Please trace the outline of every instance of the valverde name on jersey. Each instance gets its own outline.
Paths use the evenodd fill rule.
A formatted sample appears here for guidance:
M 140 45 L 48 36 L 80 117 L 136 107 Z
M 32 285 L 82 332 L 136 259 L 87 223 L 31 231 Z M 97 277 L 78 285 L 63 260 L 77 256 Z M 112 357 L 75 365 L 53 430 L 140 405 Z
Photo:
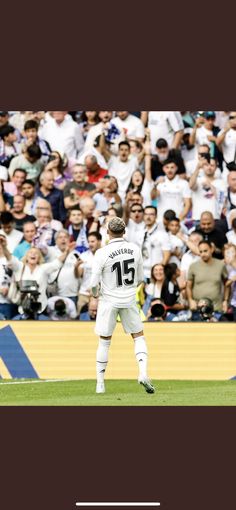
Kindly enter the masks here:
M 127 248 L 123 248 L 116 250 L 109 255 L 109 258 L 113 259 L 116 256 L 123 254 L 128 254 L 133 255 L 134 251 L 134 250 Z

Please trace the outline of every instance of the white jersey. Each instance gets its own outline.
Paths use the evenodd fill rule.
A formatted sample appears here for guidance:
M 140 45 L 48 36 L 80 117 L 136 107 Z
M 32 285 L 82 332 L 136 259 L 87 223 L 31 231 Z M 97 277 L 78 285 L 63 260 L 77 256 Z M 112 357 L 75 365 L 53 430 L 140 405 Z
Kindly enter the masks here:
M 90 288 L 96 287 L 100 282 L 101 286 L 100 293 L 101 297 L 110 302 L 116 308 L 127 308 L 132 306 L 135 302 L 136 289 L 138 285 L 143 279 L 143 264 L 141 252 L 137 245 L 128 242 L 122 238 L 114 238 L 106 246 L 96 251 L 93 262 Z

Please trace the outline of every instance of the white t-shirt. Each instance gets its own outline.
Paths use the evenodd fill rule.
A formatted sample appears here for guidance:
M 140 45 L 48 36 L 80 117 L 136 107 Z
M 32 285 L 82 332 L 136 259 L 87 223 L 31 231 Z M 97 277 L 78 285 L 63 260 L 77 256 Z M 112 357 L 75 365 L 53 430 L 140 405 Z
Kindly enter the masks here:
M 234 129 L 230 129 L 226 134 L 223 142 L 221 146 L 222 146 L 222 150 L 224 159 L 227 163 L 234 161 L 235 157 L 236 147 L 236 130 Z M 222 134 L 223 130 L 222 129 L 218 135 L 218 136 Z
M 148 127 L 150 131 L 151 146 L 151 150 L 152 154 L 156 154 L 156 141 L 160 138 L 164 138 L 167 142 L 170 148 L 171 147 L 174 139 L 175 133 L 185 128 L 184 126 L 180 112 L 176 111 L 149 111 L 148 116 Z
M 161 263 L 163 259 L 163 251 L 170 251 L 171 248 L 168 234 L 164 231 L 158 229 L 158 225 L 156 223 L 151 230 L 145 230 L 143 238 L 142 247 L 143 262 L 144 274 L 146 278 L 150 278 L 151 273 L 151 269 L 154 264 Z
M 212 213 L 215 219 L 220 219 L 222 209 L 227 193 L 225 184 L 222 179 L 213 179 L 212 184 L 216 190 L 216 196 L 206 183 L 206 177 L 198 177 L 197 182 L 197 189 L 192 191 L 192 217 L 195 221 L 200 220 L 201 215 L 204 211 L 208 211 Z
M 139 138 L 144 139 L 145 134 L 144 125 L 142 121 L 138 118 L 135 116 L 131 114 L 129 114 L 125 120 L 121 120 L 118 116 L 112 119 L 112 123 L 120 130 L 125 129 L 127 137 L 130 138 Z
M 92 267 L 95 253 L 94 255 L 90 250 L 87 250 L 87 251 L 81 254 L 80 255 L 81 260 L 83 260 L 83 265 L 82 263 L 80 267 L 84 268 L 83 269 L 83 275 L 81 279 L 81 283 L 79 293 L 80 294 L 89 296 L 91 288 L 90 285 L 91 278 L 92 272 Z
M 181 251 L 181 256 L 184 254 L 185 250 L 185 245 L 182 240 L 177 237 L 177 236 L 172 234 L 169 232 L 170 249 L 172 253 L 176 248 L 179 248 Z M 179 268 L 180 266 L 181 260 L 175 255 L 171 255 L 171 256 L 169 260 L 170 263 L 176 263 Z
M 83 149 L 84 141 L 81 129 L 77 123 L 70 118 L 66 117 L 60 125 L 53 119 L 52 119 L 44 125 L 41 131 L 41 137 L 48 142 L 50 146 L 53 151 L 59 151 L 61 155 L 66 154 L 68 158 L 76 158 L 79 152 Z
M 56 314 L 55 309 L 55 302 L 59 299 L 61 299 L 61 296 L 52 296 L 52 297 L 48 299 L 47 308 L 47 312 L 51 319 L 54 320 L 67 320 L 74 319 L 78 316 L 77 312 L 76 307 L 74 303 L 71 299 L 64 297 L 63 296 L 63 300 L 66 306 L 66 310 L 65 317 L 60 317 Z
M 163 181 L 156 186 L 160 193 L 160 195 L 158 198 L 158 216 L 160 220 L 163 216 L 165 211 L 170 209 L 174 210 L 178 218 L 184 206 L 184 198 L 191 198 L 191 191 L 187 182 L 176 175 L 173 180 L 169 180 L 166 176 Z
M 12 278 L 6 274 L 5 269 L 5 268 L 8 264 L 8 262 L 5 256 L 1 256 L 0 259 L 0 288 L 8 288 L 11 282 Z M 4 297 L 0 292 L 0 304 L 10 303 L 10 302 L 5 295 Z
M 4 235 L 6 237 L 7 243 L 7 247 L 10 253 L 13 253 L 14 250 L 18 245 L 22 239 L 24 234 L 16 229 L 13 229 L 8 236 L 3 229 L 0 229 L 0 235 Z
M 22 274 L 23 262 L 18 260 L 16 257 L 12 256 L 11 261 L 8 262 L 8 266 L 13 269 L 16 281 L 23 280 L 34 280 L 38 283 L 39 287 L 39 295 L 38 300 L 41 304 L 41 312 L 46 308 L 47 302 L 46 290 L 49 277 L 54 271 L 58 271 L 62 264 L 57 258 L 52 262 L 42 264 L 36 266 L 33 272 L 31 272 L 30 267 L 26 264 Z M 22 313 L 21 305 L 19 308 L 19 312 Z
M 208 139 L 208 136 L 213 136 L 213 131 L 211 130 L 206 129 L 206 128 L 204 125 L 196 129 L 196 144 L 199 145 L 205 144 L 209 146 L 210 148 L 212 141 L 211 143 Z
M 110 241 L 109 244 L 96 251 L 93 262 L 92 273 L 90 287 L 97 287 L 101 282 L 101 297 L 112 304 L 116 308 L 128 308 L 135 303 L 136 289 L 139 283 L 143 282 L 143 265 L 141 251 L 135 244 L 127 242 L 122 238 L 117 238 Z
M 57 282 L 58 284 L 58 295 L 64 297 L 73 297 L 77 296 L 78 292 L 79 284 L 79 279 L 75 277 L 74 273 L 74 269 L 77 259 L 74 255 L 78 253 L 76 251 L 69 253 L 66 259 L 59 274 Z M 48 249 L 47 256 L 48 261 L 54 260 L 62 255 L 62 253 L 57 246 L 50 247 L 50 246 L 46 248 Z M 58 271 L 55 271 L 50 274 L 49 282 L 53 282 L 56 278 Z
M 230 229 L 232 230 L 229 230 L 226 234 L 226 235 L 228 242 L 233 244 L 236 245 L 236 232 L 233 231 L 235 230 Z
M 200 260 L 200 256 L 193 254 L 190 250 L 183 254 L 180 266 L 180 270 L 184 272 L 185 273 L 185 277 L 187 280 L 188 270 L 189 268 L 192 263 L 197 261 Z
M 125 239 L 126 237 L 127 241 L 132 242 L 139 246 L 140 248 L 142 247 L 143 237 L 144 237 L 145 225 L 144 221 L 140 222 L 142 223 L 137 223 L 130 218 L 127 225 L 126 230 Z
M 111 157 L 108 163 L 108 171 L 109 175 L 116 177 L 118 184 L 118 192 L 123 201 L 124 200 L 126 192 L 132 176 L 133 172 L 138 169 L 138 161 L 136 156 L 130 156 L 127 162 L 122 162 L 119 157 L 111 156 Z

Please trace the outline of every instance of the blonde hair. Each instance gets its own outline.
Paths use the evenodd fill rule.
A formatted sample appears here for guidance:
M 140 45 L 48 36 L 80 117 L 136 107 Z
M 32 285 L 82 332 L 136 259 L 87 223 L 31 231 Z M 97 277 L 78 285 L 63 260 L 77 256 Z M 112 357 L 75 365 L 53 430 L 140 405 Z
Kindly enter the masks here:
M 35 250 L 36 250 L 36 251 L 38 255 L 38 263 L 36 264 L 40 265 L 44 263 L 45 261 L 43 256 L 41 252 L 38 248 L 34 247 L 31 247 L 27 252 L 22 259 L 21 259 L 24 264 L 26 264 L 28 263 L 27 259 L 30 252 L 30 251 Z

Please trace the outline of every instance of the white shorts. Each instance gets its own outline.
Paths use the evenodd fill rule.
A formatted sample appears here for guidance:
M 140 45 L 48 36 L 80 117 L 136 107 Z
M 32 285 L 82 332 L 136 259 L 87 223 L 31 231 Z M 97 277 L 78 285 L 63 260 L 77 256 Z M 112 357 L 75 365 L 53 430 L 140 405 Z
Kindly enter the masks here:
M 112 335 L 115 328 L 118 314 L 119 314 L 124 331 L 128 334 L 137 333 L 143 330 L 143 326 L 136 303 L 134 303 L 131 307 L 127 308 L 115 308 L 109 301 L 100 300 L 98 306 L 97 315 L 96 320 L 95 333 L 101 336 L 107 337 Z

